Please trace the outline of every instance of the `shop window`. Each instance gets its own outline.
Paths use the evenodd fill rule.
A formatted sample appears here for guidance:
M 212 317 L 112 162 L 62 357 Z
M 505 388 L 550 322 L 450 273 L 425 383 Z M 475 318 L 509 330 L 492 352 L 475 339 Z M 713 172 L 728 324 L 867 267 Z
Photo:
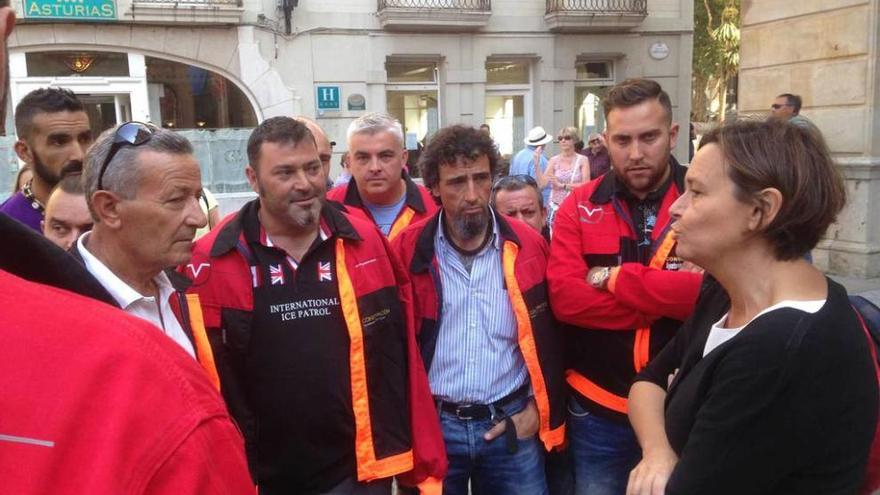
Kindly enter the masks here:
M 25 54 L 26 68 L 28 77 L 126 77 L 130 76 L 128 61 L 128 57 L 126 53 L 62 51 L 63 52 L 31 52 Z
M 486 82 L 488 85 L 529 84 L 530 80 L 529 73 L 529 64 L 525 62 L 507 61 L 486 61 Z
M 244 128 L 257 126 L 256 116 L 250 103 L 238 87 L 223 76 L 202 68 L 156 58 L 146 57 L 147 79 L 153 121 L 167 128 L 192 129 Z
M 389 61 L 386 63 L 387 83 L 436 83 L 436 76 L 437 64 L 434 62 L 409 62 Z

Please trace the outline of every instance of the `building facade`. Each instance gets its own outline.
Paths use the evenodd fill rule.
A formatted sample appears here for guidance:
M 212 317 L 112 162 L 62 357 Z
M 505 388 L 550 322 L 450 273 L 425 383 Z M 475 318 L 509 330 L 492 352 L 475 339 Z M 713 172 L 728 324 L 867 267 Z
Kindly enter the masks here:
M 19 0 L 16 9 L 21 20 L 10 40 L 12 105 L 33 88 L 50 85 L 70 87 L 86 100 L 96 131 L 131 118 L 181 130 L 196 142 L 206 185 L 220 194 L 248 190 L 244 177 L 244 143 L 251 127 L 264 118 L 279 115 L 302 115 L 314 117 L 336 143 L 336 156 L 345 150 L 345 130 L 352 120 L 367 111 L 387 111 L 400 118 L 406 129 L 406 144 L 415 158 L 427 137 L 441 126 L 457 123 L 476 125 L 487 123 L 503 155 L 517 152 L 529 128 L 540 125 L 552 133 L 564 126 L 576 125 L 584 136 L 605 126 L 600 103 L 609 86 L 631 76 L 655 78 L 671 94 L 676 120 L 686 129 L 690 110 L 693 3 L 688 0 L 308 0 Z M 680 133 L 675 155 L 687 161 L 687 132 Z
M 739 79 L 739 111 L 749 113 L 767 112 L 776 95 L 783 93 L 799 94 L 803 100 L 802 114 L 814 123 L 823 133 L 846 179 L 848 206 L 814 253 L 814 260 L 820 267 L 833 273 L 869 278 L 880 277 L 880 217 L 877 206 L 880 202 L 880 0 L 812 0 L 797 2 L 782 0 L 742 0 L 741 65 Z

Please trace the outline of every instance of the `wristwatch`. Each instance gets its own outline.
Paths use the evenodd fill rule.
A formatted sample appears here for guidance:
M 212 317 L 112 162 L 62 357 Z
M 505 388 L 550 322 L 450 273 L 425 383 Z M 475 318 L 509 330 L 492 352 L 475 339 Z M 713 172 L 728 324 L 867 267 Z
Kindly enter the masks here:
M 606 266 L 596 270 L 592 272 L 589 277 L 588 283 L 592 286 L 597 289 L 605 289 L 606 286 L 611 273 L 611 268 Z

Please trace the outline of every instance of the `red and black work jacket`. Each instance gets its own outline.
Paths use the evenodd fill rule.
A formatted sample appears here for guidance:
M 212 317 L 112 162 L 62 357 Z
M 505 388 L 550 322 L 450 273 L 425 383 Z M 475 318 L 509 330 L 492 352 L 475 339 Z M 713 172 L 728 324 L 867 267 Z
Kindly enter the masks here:
M 626 421 L 628 391 L 634 377 L 666 344 L 694 308 L 701 282 L 701 275 L 676 271 L 682 262 L 674 254 L 675 241 L 671 235 L 669 208 L 684 191 L 685 168 L 670 157 L 670 178 L 660 202 L 650 239 L 650 250 L 640 249 L 630 209 L 622 193 L 623 185 L 614 173 L 609 173 L 575 189 L 560 207 L 556 215 L 547 276 L 553 312 L 562 325 L 565 336 L 566 358 L 566 380 L 583 408 L 607 418 Z M 596 289 L 586 281 L 590 267 L 618 267 L 606 290 Z
M 308 411 L 279 410 L 278 404 L 295 403 L 297 398 L 277 400 L 286 394 L 296 394 L 300 380 L 324 380 L 320 374 L 285 373 L 290 356 L 283 353 L 290 346 L 311 346 L 314 351 L 340 356 L 342 380 L 329 381 L 328 385 L 343 383 L 351 390 L 327 390 L 326 395 L 343 398 L 351 411 L 326 411 L 326 416 L 350 418 L 348 441 L 331 445 L 334 438 L 346 437 L 346 432 L 326 440 L 327 444 L 317 452 L 332 451 L 354 460 L 351 475 L 364 482 L 401 475 L 405 484 L 418 485 L 424 493 L 439 493 L 447 465 L 442 435 L 413 330 L 411 287 L 402 266 L 374 225 L 325 204 L 321 212 L 321 228 L 330 234 L 318 238 L 327 263 L 304 256 L 292 277 L 282 251 L 255 243 L 253 230 L 262 231 L 258 218 L 259 200 L 253 200 L 196 243 L 191 263 L 179 269 L 194 281 L 190 291 L 200 295 L 210 342 L 214 349 L 224 398 L 244 433 L 251 470 L 260 489 L 272 493 L 302 492 L 301 480 L 326 482 L 327 472 L 303 473 L 304 459 L 291 457 L 288 441 L 297 442 L 296 437 L 279 439 L 291 431 L 302 431 L 304 417 L 320 417 L 323 401 L 305 405 Z M 334 315 L 296 328 L 281 320 L 300 319 L 287 300 L 310 296 L 319 287 L 312 282 L 320 282 L 323 291 L 332 290 Z M 263 266 L 262 254 L 272 251 L 281 253 L 279 263 Z M 308 341 L 290 342 L 292 337 L 340 344 L 331 349 Z M 343 336 L 335 341 L 326 340 L 329 333 Z M 276 310 L 290 316 L 276 319 Z M 324 311 L 311 305 L 305 311 Z M 315 486 L 315 493 L 328 488 Z M 314 281 L 305 282 L 307 272 Z M 289 472 L 298 469 L 297 478 Z
M 173 270 L 169 269 L 165 271 L 175 291 L 172 295 L 169 303 L 183 330 L 193 347 L 196 359 L 205 371 L 209 379 L 216 389 L 220 391 L 220 383 L 213 353 L 207 337 L 199 296 L 195 294 L 187 294 L 186 292 L 190 285 L 190 280 Z M 97 288 L 89 293 L 81 292 L 83 294 L 114 306 L 120 307 L 116 301 L 86 269 L 82 277 L 94 280 L 97 284 Z M 68 252 L 84 267 L 84 261 L 75 242 Z
M 437 211 L 437 206 L 429 191 L 425 188 L 415 183 L 405 171 L 402 176 L 406 186 L 405 201 L 387 236 L 388 240 L 392 241 L 408 226 L 431 216 Z M 347 185 L 337 187 L 327 192 L 327 200 L 336 201 L 344 205 L 349 213 L 375 222 L 369 210 L 361 198 L 357 186 L 356 181 L 353 177 Z
M 493 211 L 502 243 L 501 259 L 506 287 L 517 324 L 518 344 L 528 371 L 540 421 L 539 437 L 547 450 L 560 446 L 565 438 L 564 424 L 566 407 L 561 344 L 556 323 L 549 308 L 545 275 L 547 260 L 547 245 L 543 238 L 528 225 L 518 220 L 502 216 Z M 434 240 L 439 226 L 440 212 L 406 229 L 395 239 L 392 246 L 410 272 L 415 300 L 415 317 L 419 346 L 426 369 L 430 369 L 439 334 L 443 293 L 438 262 L 434 248 Z

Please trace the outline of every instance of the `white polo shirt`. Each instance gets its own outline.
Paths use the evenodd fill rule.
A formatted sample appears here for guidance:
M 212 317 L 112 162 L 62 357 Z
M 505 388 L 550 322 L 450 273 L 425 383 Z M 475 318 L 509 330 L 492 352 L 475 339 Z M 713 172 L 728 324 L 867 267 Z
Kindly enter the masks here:
M 155 297 L 142 295 L 115 275 L 108 267 L 86 249 L 84 241 L 90 233 L 85 233 L 77 240 L 77 247 L 84 261 L 86 268 L 102 285 L 116 301 L 119 306 L 127 313 L 152 323 L 183 348 L 189 354 L 195 358 L 193 346 L 181 326 L 170 305 L 170 298 L 174 295 L 175 291 L 167 275 L 162 271 L 152 279 L 159 290 L 159 305 Z

